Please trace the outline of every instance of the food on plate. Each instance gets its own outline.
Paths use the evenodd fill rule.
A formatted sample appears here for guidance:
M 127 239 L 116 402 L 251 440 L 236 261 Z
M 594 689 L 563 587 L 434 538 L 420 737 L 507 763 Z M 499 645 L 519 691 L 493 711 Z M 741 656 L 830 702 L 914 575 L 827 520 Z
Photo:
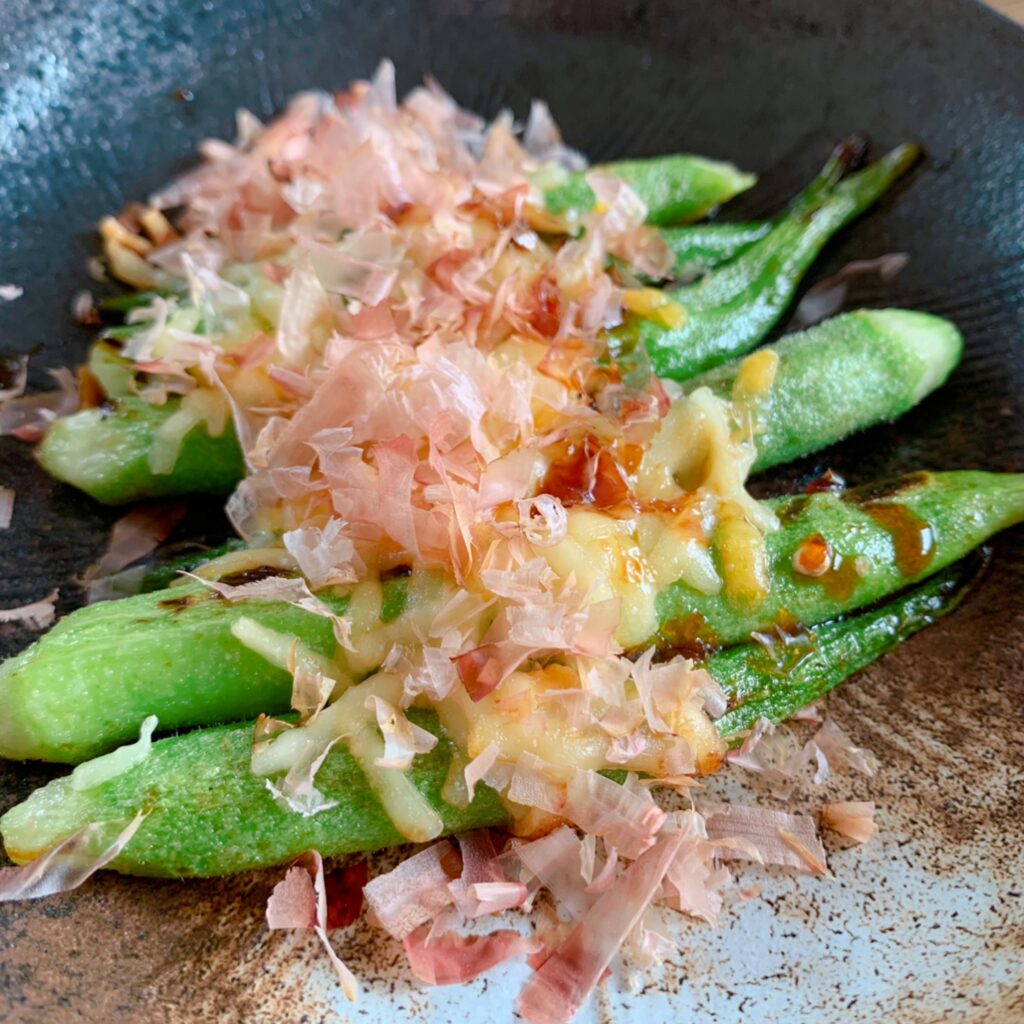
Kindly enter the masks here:
M 807 764 L 873 771 L 872 759 L 829 720 L 784 760 L 768 757 L 774 729 L 898 643 L 957 607 L 979 571 L 974 549 L 1024 517 L 1024 475 L 932 470 L 850 487 L 830 473 L 798 493 L 758 501 L 747 488 L 748 477 L 905 413 L 946 382 L 964 347 L 955 324 L 925 313 L 891 308 L 847 312 L 765 345 L 826 242 L 883 196 L 920 156 L 907 144 L 866 165 L 862 138 L 840 143 L 814 181 L 772 220 L 694 223 L 756 182 L 733 165 L 688 154 L 587 166 L 538 102 L 521 130 L 507 114 L 485 124 L 430 82 L 398 103 L 390 64 L 340 95 L 301 94 L 269 125 L 241 113 L 237 143 L 205 142 L 198 168 L 100 226 L 109 274 L 134 290 L 101 301 L 105 323 L 85 365 L 52 396 L 5 395 L 0 427 L 32 442 L 49 473 L 109 505 L 203 493 L 222 494 L 238 538 L 203 554 L 135 566 L 171 531 L 181 512 L 144 504 L 122 520 L 89 583 L 90 602 L 0 667 L 0 755 L 76 765 L 0 817 L 0 833 L 15 867 L 0 870 L 0 900 L 48 895 L 74 887 L 100 868 L 176 878 L 290 864 L 268 900 L 268 925 L 316 930 L 349 998 L 359 986 L 328 940 L 324 858 L 417 842 L 431 845 L 359 887 L 375 922 L 403 944 L 415 976 L 432 985 L 468 981 L 507 959 L 527 955 L 534 970 L 517 1006 L 527 1021 L 568 1021 L 621 950 L 642 967 L 671 948 L 652 916 L 660 906 L 716 921 L 733 858 L 827 873 L 814 818 L 790 809 L 711 803 L 699 782 L 729 761 L 766 773 L 785 791 Z M 857 842 L 875 833 L 870 801 L 829 803 L 821 822 Z M 543 888 L 561 914 L 528 932 L 524 914 L 473 937 L 465 924 L 532 905 Z M 3 614 L 41 623 L 54 614 L 51 599 Z

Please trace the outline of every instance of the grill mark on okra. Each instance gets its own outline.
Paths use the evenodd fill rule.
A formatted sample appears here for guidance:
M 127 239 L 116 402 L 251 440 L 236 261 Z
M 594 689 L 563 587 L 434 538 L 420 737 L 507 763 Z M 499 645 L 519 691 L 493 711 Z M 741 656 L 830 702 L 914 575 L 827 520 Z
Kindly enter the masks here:
M 927 471 L 916 471 L 897 478 L 870 483 L 846 490 L 841 495 L 842 500 L 861 507 L 899 497 L 928 484 L 931 476 Z
M 217 578 L 220 583 L 230 586 L 240 586 L 265 580 L 271 578 L 295 575 L 293 573 L 287 572 L 278 567 L 264 565 L 241 570 Z
M 201 601 L 208 599 L 207 595 L 187 595 L 179 597 L 165 598 L 158 602 L 158 607 L 169 611 L 173 613 L 179 613 Z

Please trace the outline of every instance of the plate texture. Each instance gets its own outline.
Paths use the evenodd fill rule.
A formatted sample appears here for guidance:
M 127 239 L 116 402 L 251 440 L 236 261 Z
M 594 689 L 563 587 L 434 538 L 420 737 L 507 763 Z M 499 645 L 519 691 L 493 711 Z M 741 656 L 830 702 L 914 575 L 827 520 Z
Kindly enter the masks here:
M 857 290 L 850 302 L 909 305 L 953 317 L 967 336 L 967 357 L 949 385 L 898 424 L 869 432 L 762 485 L 777 490 L 829 464 L 855 482 L 918 467 L 1024 470 L 1024 32 L 966 0 L 543 0 L 266 0 L 60 0 L 5 0 L 0 11 L 0 280 L 24 286 L 24 298 L 0 306 L 0 345 L 35 352 L 31 384 L 45 386 L 45 368 L 79 361 L 89 339 L 68 314 L 73 292 L 91 284 L 85 270 L 98 217 L 147 192 L 183 167 L 203 136 L 230 133 L 236 106 L 268 115 L 303 86 L 341 87 L 390 55 L 403 88 L 432 72 L 465 104 L 491 114 L 506 104 L 523 115 L 532 96 L 546 97 L 570 141 L 597 159 L 686 149 L 735 160 L 763 176 L 737 214 L 771 211 L 811 176 L 832 142 L 852 130 L 867 130 L 879 147 L 918 137 L 930 155 L 911 183 L 829 248 L 819 276 L 853 258 L 906 250 L 912 262 L 895 283 Z M 889 656 L 831 699 L 830 712 L 883 762 L 876 780 L 842 778 L 823 795 L 877 800 L 882 835 L 864 849 L 832 851 L 833 882 L 767 875 L 762 899 L 738 903 L 720 930 L 684 925 L 680 953 L 636 996 L 611 981 L 580 1018 L 601 1021 L 846 1022 L 1024 1021 L 1024 754 L 1024 552 L 1018 530 L 999 538 L 989 574 L 960 612 Z M 511 994 L 522 971 L 500 973 L 463 991 L 419 989 L 404 972 L 399 949 L 358 924 L 336 944 L 368 988 L 357 1011 L 345 1008 L 313 941 L 264 932 L 261 911 L 275 876 L 256 874 L 219 882 L 176 884 L 103 877 L 70 896 L 0 908 L 0 1019 L 11 1024 L 90 1022 L 453 1021 L 512 1019 Z M 61 611 L 81 600 L 70 579 L 94 559 L 115 515 L 48 481 L 17 441 L 0 441 L 0 476 L 18 492 L 13 529 L 0 533 L 0 604 L 16 605 L 62 586 Z M 0 763 L 0 808 L 13 804 L 53 771 Z M 0 651 L 11 654 L 31 638 L 15 626 L 0 626 Z M 715 789 L 735 792 L 747 781 L 724 777 Z

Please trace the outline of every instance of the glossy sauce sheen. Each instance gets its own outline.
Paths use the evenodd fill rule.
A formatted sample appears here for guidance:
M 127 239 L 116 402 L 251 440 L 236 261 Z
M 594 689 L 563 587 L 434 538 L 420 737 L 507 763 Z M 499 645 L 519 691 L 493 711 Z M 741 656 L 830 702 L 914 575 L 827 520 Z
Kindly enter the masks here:
M 797 577 L 803 582 L 820 584 L 831 598 L 837 601 L 848 601 L 853 595 L 857 586 L 863 577 L 856 567 L 855 559 L 849 558 L 844 559 L 839 553 L 835 552 L 830 566 L 824 573 L 816 577 Z
M 910 509 L 898 504 L 867 504 L 863 510 L 869 515 L 892 536 L 897 567 L 904 576 L 915 577 L 926 570 L 934 555 L 934 531 L 928 523 Z
M 632 498 L 627 469 L 608 448 L 603 446 L 590 434 L 582 439 L 562 442 L 557 446 L 540 490 L 557 498 L 567 507 L 582 504 L 605 510 L 630 503 Z
M 681 655 L 695 661 L 702 661 L 721 648 L 721 642 L 707 626 L 705 619 L 699 612 L 693 612 L 681 619 L 670 620 L 663 623 L 657 634 L 656 645 L 660 652 Z

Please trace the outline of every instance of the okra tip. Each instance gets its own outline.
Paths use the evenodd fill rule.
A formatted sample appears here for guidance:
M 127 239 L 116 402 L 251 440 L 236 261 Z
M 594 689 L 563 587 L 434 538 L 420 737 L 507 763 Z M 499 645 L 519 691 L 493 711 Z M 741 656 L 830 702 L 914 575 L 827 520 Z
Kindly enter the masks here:
M 901 144 L 890 151 L 879 161 L 891 170 L 895 176 L 900 176 L 908 170 L 920 159 L 924 156 L 924 149 L 920 144 L 913 142 Z
M 921 375 L 917 382 L 913 398 L 915 404 L 943 383 L 960 361 L 963 351 L 963 338 L 955 324 L 943 318 L 922 312 L 893 308 L 861 311 L 879 332 L 893 338 L 920 360 Z

